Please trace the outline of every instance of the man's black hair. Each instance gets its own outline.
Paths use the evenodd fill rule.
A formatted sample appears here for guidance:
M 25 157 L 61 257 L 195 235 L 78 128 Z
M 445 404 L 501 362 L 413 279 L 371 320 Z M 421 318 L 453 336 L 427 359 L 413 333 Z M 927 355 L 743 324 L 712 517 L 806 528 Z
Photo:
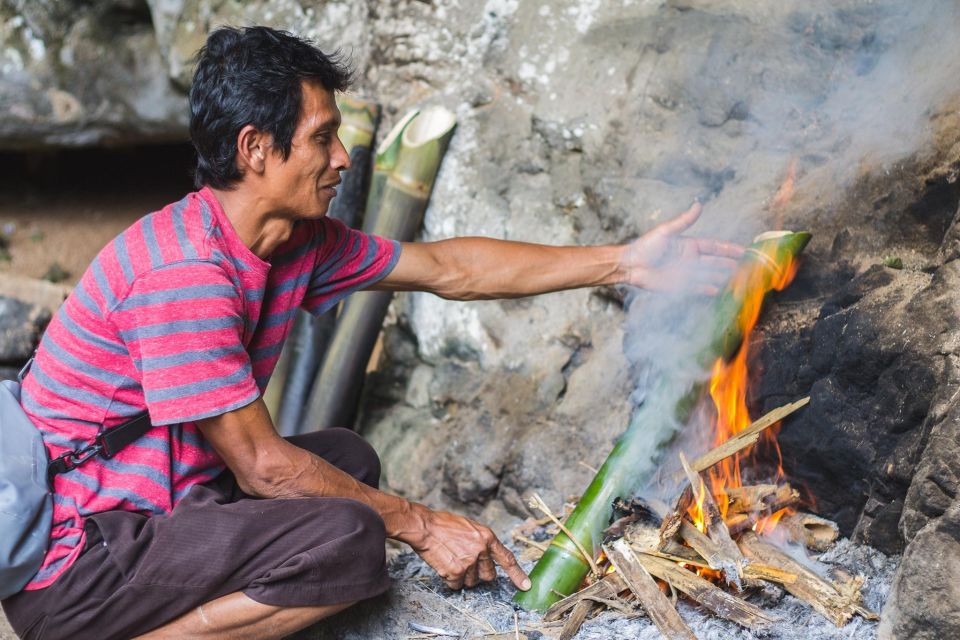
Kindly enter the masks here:
M 309 41 L 268 27 L 257 26 L 246 28 L 223 27 L 212 32 L 200 52 L 189 95 L 191 139 L 198 155 L 194 179 L 197 188 L 206 185 L 226 190 L 243 177 L 236 164 L 236 141 L 240 130 L 249 123 L 261 131 L 272 135 L 274 144 L 285 160 L 289 157 L 292 139 L 301 111 L 303 81 L 319 82 L 328 91 L 342 91 L 350 85 L 352 73 L 337 54 L 327 56 Z

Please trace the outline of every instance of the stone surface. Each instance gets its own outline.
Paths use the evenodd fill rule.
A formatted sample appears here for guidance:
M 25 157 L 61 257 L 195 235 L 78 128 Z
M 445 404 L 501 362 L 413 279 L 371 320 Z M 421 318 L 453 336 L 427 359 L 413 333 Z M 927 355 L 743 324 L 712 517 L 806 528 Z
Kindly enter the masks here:
M 0 4 L 0 106 L 6 116 L 0 122 L 0 149 L 29 149 L 178 140 L 186 139 L 187 114 L 184 95 L 176 91 L 168 78 L 146 3 L 141 0 L 110 0 L 94 3 L 71 0 L 3 0 Z
M 51 317 L 50 312 L 43 308 L 28 304 L 12 298 L 0 296 L 0 365 L 22 365 L 33 354 L 43 330 Z
M 919 531 L 906 551 L 894 582 L 890 601 L 884 610 L 878 636 L 883 640 L 935 640 L 960 637 L 960 588 L 956 579 L 960 566 L 960 501 L 954 501 L 941 517 L 931 521 Z

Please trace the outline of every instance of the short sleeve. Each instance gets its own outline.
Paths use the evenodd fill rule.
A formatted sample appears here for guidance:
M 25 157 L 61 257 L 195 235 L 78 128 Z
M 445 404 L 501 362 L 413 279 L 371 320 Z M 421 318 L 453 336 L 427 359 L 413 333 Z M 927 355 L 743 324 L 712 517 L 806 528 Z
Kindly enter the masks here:
M 331 308 L 349 294 L 372 285 L 390 273 L 400 256 L 400 244 L 395 241 L 364 233 L 348 227 L 339 220 L 326 217 L 320 220 L 318 231 L 321 237 L 307 292 L 302 305 L 313 314 L 318 315 Z
M 219 415 L 253 402 L 260 395 L 252 375 L 251 361 L 243 342 L 245 323 L 244 305 L 237 287 L 222 268 L 214 263 L 199 260 L 174 263 L 139 275 L 122 301 L 114 307 L 111 317 L 140 374 L 146 405 L 154 425 L 174 424 Z

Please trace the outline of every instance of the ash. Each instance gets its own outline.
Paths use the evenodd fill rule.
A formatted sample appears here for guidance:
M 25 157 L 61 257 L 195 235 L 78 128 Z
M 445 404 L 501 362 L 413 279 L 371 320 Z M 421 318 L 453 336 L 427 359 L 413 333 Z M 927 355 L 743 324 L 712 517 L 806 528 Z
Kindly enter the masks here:
M 395 583 L 390 592 L 378 598 L 362 603 L 331 619 L 294 636 L 295 640 L 392 640 L 440 637 L 419 631 L 410 626 L 410 622 L 451 632 L 462 638 L 496 637 L 495 633 L 509 634 L 502 638 L 514 638 L 517 630 L 530 640 L 558 638 L 563 622 L 543 623 L 540 615 L 513 608 L 511 600 L 515 591 L 509 580 L 501 575 L 496 582 L 460 592 L 451 591 L 426 563 L 410 551 L 399 555 L 388 564 Z M 855 616 L 844 628 L 837 628 L 807 605 L 788 594 L 774 590 L 749 596 L 750 601 L 782 619 L 765 632 L 754 632 L 718 618 L 683 598 L 677 606 L 681 615 L 699 640 L 748 640 L 756 638 L 794 640 L 863 640 L 876 638 L 877 624 Z M 841 538 L 830 551 L 803 562 L 825 576 L 838 569 L 867 578 L 862 590 L 866 607 L 879 613 L 887 598 L 900 556 L 887 556 L 871 548 Z M 662 637 L 655 625 L 646 617 L 629 618 L 621 613 L 606 611 L 584 623 L 574 640 L 591 640 L 629 638 L 652 640 Z M 521 564 L 529 571 L 534 564 L 521 560 Z M 507 544 L 518 556 L 523 549 Z

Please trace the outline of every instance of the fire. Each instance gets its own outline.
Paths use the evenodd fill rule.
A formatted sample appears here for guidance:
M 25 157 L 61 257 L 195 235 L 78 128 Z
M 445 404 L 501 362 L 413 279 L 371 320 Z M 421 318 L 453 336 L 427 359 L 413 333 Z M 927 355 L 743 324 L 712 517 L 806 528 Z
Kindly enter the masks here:
M 750 360 L 749 339 L 760 313 L 765 291 L 747 278 L 731 283 L 744 297 L 743 314 L 738 318 L 743 342 L 733 360 L 718 359 L 713 366 L 709 389 L 710 396 L 716 409 L 712 446 L 718 446 L 750 425 L 752 421 L 747 405 L 747 396 L 750 373 L 748 364 Z M 776 483 L 784 477 L 780 451 L 776 438 L 780 425 L 775 425 L 763 433 L 757 445 L 724 460 L 709 470 L 710 490 L 715 497 L 722 516 L 726 520 L 728 505 L 727 488 L 743 486 L 742 468 L 751 466 L 757 450 L 774 452 L 777 462 L 776 477 L 770 481 Z M 796 273 L 799 264 L 794 259 L 782 270 L 771 262 L 769 266 L 773 274 L 771 289 L 780 291 L 790 284 Z M 793 193 L 796 165 L 792 161 L 787 177 L 774 198 L 774 204 L 781 210 Z M 782 516 L 794 510 L 787 508 L 765 517 L 755 527 L 756 532 L 771 531 Z M 701 496 L 688 511 L 695 525 L 703 531 L 705 527 Z M 765 255 L 757 254 L 761 259 L 766 259 Z

